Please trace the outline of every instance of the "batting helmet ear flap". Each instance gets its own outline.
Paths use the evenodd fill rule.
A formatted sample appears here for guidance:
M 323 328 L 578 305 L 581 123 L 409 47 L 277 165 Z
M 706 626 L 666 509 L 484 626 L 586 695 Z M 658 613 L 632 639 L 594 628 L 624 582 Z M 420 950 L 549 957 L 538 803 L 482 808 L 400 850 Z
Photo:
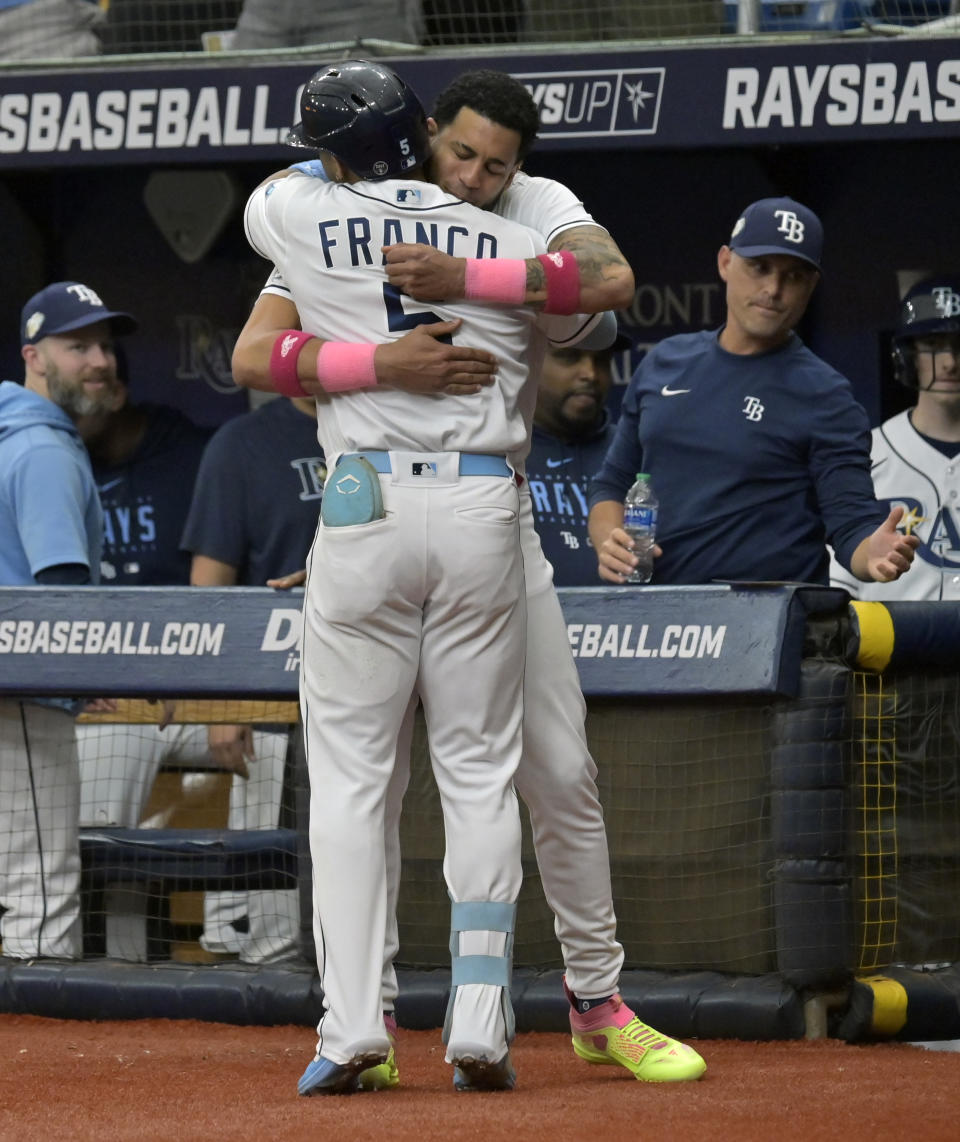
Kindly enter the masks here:
M 891 351 L 894 378 L 899 383 L 908 388 L 918 388 L 918 382 L 915 361 L 915 349 L 911 341 L 893 341 Z

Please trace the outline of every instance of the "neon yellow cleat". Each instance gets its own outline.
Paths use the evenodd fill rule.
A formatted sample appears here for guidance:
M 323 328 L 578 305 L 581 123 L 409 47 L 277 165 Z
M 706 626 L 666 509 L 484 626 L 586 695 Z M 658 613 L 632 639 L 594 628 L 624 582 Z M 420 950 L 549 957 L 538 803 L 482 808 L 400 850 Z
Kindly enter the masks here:
M 706 1063 L 692 1048 L 657 1031 L 640 1021 L 618 994 L 583 1015 L 572 1009 L 570 1016 L 573 1048 L 577 1056 L 590 1063 L 623 1066 L 641 1082 L 680 1082 L 698 1080 L 706 1069 Z
M 392 1013 L 384 1012 L 384 1022 L 390 1044 L 389 1054 L 384 1062 L 363 1071 L 357 1076 L 355 1089 L 364 1092 L 385 1090 L 397 1087 L 400 1081 L 398 1067 L 396 1062 L 395 1047 L 398 1030 L 395 1018 Z
M 397 1087 L 400 1081 L 394 1048 L 392 1046 L 385 1062 L 362 1071 L 357 1078 L 357 1089 L 364 1092 L 384 1090 Z

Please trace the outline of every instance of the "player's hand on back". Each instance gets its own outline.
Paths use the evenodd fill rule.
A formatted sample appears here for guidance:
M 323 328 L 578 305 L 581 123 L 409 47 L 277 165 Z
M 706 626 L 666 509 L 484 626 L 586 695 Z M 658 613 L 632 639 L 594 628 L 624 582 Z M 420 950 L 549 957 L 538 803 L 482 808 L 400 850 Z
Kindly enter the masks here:
M 443 342 L 440 337 L 455 334 L 462 320 L 456 320 L 419 325 L 397 340 L 377 347 L 374 362 L 378 383 L 412 393 L 458 395 L 473 395 L 495 382 L 496 358 L 487 351 Z
M 466 259 L 454 257 L 426 244 L 399 243 L 381 248 L 386 258 L 386 273 L 391 284 L 412 298 L 422 301 L 460 300 L 464 297 Z

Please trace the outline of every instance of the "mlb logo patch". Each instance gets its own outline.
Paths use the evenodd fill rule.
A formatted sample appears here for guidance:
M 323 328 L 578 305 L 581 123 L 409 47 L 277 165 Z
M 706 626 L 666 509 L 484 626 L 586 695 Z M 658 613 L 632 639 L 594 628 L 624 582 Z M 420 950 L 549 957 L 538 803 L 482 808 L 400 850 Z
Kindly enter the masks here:
M 396 199 L 398 203 L 409 205 L 417 205 L 421 203 L 422 199 L 422 193 L 419 189 L 406 187 L 396 189 Z
M 437 466 L 435 462 L 412 462 L 411 467 L 411 473 L 413 477 L 428 478 L 437 478 Z

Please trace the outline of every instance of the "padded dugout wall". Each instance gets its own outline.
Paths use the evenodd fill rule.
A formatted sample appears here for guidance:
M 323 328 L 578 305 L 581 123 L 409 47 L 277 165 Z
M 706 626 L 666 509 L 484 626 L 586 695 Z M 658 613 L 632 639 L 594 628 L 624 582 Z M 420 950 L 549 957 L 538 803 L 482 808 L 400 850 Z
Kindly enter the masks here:
M 893 988 L 852 986 L 839 1033 L 852 1037 L 896 1033 L 953 1036 L 957 1011 L 956 966 L 960 953 L 956 905 L 960 859 L 960 719 L 957 671 L 898 669 L 880 677 L 882 698 L 865 701 L 876 675 L 854 687 L 855 672 L 842 661 L 847 611 L 844 594 L 820 588 L 712 588 L 561 591 L 572 644 L 585 653 L 592 618 L 591 656 L 577 658 L 589 702 L 588 733 L 600 769 L 621 938 L 627 949 L 624 994 L 642 993 L 642 1014 L 669 1033 L 789 1037 L 805 1033 L 804 1000 L 825 989 L 853 985 L 854 969 L 895 972 L 903 996 L 903 1019 L 874 1018 L 877 1003 Z M 113 690 L 179 692 L 195 677 L 197 692 L 288 695 L 297 679 L 290 665 L 297 613 L 286 596 L 260 589 L 194 592 L 189 589 L 85 590 L 0 590 L 0 691 Z M 100 958 L 80 963 L 2 964 L 0 1009 L 87 1017 L 131 1017 L 179 1013 L 238 1022 L 285 1021 L 293 1005 L 306 1024 L 316 1021 L 317 977 L 307 958 L 284 969 L 159 963 L 134 964 Z M 450 981 L 445 965 L 449 908 L 442 880 L 439 810 L 421 733 L 402 837 L 406 861 L 401 902 L 402 1018 L 416 1026 L 433 1017 Z M 553 1027 L 562 1015 L 558 951 L 527 838 L 517 953 L 520 1027 Z M 200 606 L 209 626 L 206 656 L 151 657 L 145 674 L 122 653 L 89 657 L 39 652 L 42 623 L 75 632 L 79 647 L 93 628 L 116 624 L 128 632 L 131 653 L 163 645 L 174 651 Z M 916 634 L 925 604 L 899 604 L 894 627 Z M 933 634 L 952 631 L 960 605 L 943 603 Z M 688 631 L 688 650 L 708 648 L 704 657 L 676 658 Z M 737 684 L 766 688 L 769 693 L 735 693 Z M 608 641 L 614 660 L 596 657 Z M 709 692 L 727 678 L 729 693 Z M 136 842 L 126 859 L 139 860 Z

